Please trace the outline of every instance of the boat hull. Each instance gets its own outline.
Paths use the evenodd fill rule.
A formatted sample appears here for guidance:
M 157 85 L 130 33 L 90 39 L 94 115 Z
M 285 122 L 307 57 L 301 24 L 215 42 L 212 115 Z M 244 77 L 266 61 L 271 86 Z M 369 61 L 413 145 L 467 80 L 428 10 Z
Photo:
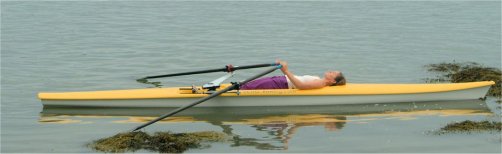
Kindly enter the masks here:
M 444 91 L 413 93 L 379 94 L 363 94 L 341 95 L 287 95 L 283 96 L 279 95 L 242 95 L 230 94 L 217 97 L 200 104 L 194 107 L 235 107 L 258 106 L 299 106 L 322 105 L 355 104 L 386 103 L 409 102 L 443 101 L 452 100 L 467 100 L 478 99 L 484 97 L 490 87 L 489 85 L 472 88 Z M 43 106 L 89 107 L 178 107 L 186 105 L 198 100 L 207 95 L 203 95 L 196 97 L 161 98 L 129 99 L 42 99 Z

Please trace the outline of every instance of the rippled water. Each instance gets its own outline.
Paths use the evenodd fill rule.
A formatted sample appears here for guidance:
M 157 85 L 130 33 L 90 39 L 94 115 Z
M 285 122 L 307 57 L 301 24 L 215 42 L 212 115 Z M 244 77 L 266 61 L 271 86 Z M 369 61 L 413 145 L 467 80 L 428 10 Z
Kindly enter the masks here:
M 93 152 L 84 145 L 93 140 L 128 130 L 153 117 L 162 114 L 163 110 L 148 110 L 149 115 L 141 112 L 92 109 L 82 110 L 58 109 L 44 109 L 35 94 L 42 91 L 70 91 L 145 88 L 152 86 L 139 83 L 134 80 L 147 75 L 154 75 L 207 68 L 220 68 L 227 64 L 241 65 L 271 62 L 278 58 L 289 61 L 292 73 L 318 75 L 329 69 L 342 70 L 350 82 L 393 83 L 420 83 L 429 75 L 421 66 L 433 63 L 459 61 L 473 61 L 492 67 L 501 67 L 501 15 L 499 1 L 440 1 L 436 2 L 426 1 L 402 2 L 381 1 L 286 2 L 181 2 L 149 1 L 145 2 L 125 1 L 52 1 L 48 2 L 24 1 L 1 1 L 1 152 Z M 454 121 L 497 119 L 501 112 L 492 98 L 485 101 L 458 102 L 464 108 L 444 106 L 442 101 L 425 104 L 405 102 L 401 105 L 377 106 L 373 105 L 357 106 L 336 106 L 323 110 L 313 107 L 306 111 L 293 108 L 279 109 L 232 109 L 221 111 L 196 111 L 200 116 L 188 114 L 172 118 L 148 127 L 146 131 L 165 131 L 184 132 L 208 130 L 222 131 L 236 136 L 240 139 L 230 143 L 216 143 L 205 149 L 193 149 L 188 152 L 501 152 L 500 135 L 489 133 L 463 134 L 435 136 L 424 133 Z M 165 87 L 206 83 L 222 74 L 211 74 L 159 79 Z M 261 70 L 239 71 L 234 80 L 241 80 Z M 263 110 L 271 112 L 254 113 Z

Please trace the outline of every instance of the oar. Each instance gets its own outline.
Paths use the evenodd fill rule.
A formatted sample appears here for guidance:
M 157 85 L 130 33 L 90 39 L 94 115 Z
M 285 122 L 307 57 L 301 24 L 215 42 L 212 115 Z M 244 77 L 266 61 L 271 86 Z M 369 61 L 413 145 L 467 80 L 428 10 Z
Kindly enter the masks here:
M 236 84 L 233 84 L 227 87 L 201 99 L 190 104 L 179 108 L 174 110 L 155 119 L 149 122 L 137 127 L 131 131 L 133 132 L 152 124 L 163 119 L 171 116 L 177 113 L 194 106 L 217 96 L 228 91 L 236 89 L 241 85 L 245 84 L 253 80 L 263 76 L 272 72 L 282 67 L 282 65 L 277 65 L 277 66 L 263 72 Z
M 143 80 L 155 78 L 169 77 L 178 76 L 188 75 L 197 74 L 207 73 L 218 72 L 232 72 L 236 70 L 245 69 L 257 68 L 261 67 L 265 67 L 274 66 L 278 64 L 273 63 L 275 64 L 260 64 L 241 66 L 235 66 L 229 65 L 225 66 L 225 68 L 216 69 L 212 69 L 196 71 L 187 72 L 168 74 L 164 75 L 148 76 L 137 80 Z

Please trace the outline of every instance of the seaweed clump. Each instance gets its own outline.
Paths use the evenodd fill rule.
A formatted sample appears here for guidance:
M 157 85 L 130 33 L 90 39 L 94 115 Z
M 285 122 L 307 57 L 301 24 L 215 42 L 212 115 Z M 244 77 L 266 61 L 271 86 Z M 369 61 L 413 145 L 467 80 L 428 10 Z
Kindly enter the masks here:
M 111 137 L 100 139 L 93 142 L 93 143 L 89 145 L 96 150 L 106 152 L 112 152 L 117 153 L 115 152 L 135 151 L 142 148 L 145 142 L 146 143 L 151 138 L 147 133 L 143 132 L 131 132 L 129 133 L 120 133 Z
M 475 131 L 479 132 L 482 131 L 496 131 L 500 132 L 502 127 L 501 122 L 487 121 L 479 121 L 479 122 L 467 120 L 465 121 L 452 123 L 448 124 L 436 132 L 434 133 L 438 135 L 439 135 L 447 133 L 457 133 L 461 132 L 468 133 Z
M 201 142 L 206 141 L 210 141 L 214 142 L 219 141 L 223 141 L 226 139 L 225 134 L 214 132 L 207 132 L 185 133 L 174 134 L 167 132 L 157 132 L 151 139 L 149 144 L 146 149 L 153 151 L 158 151 L 164 153 L 180 153 L 189 149 L 190 148 L 197 148 L 202 147 Z
M 490 89 L 488 93 L 489 95 L 494 96 L 501 97 L 501 85 L 502 87 L 501 78 L 501 70 L 498 68 L 486 67 L 474 62 L 466 62 L 462 63 L 452 62 L 453 63 L 448 63 L 430 64 L 425 66 L 429 72 L 439 73 L 440 75 L 436 76 L 436 78 L 427 78 L 425 82 L 449 82 L 458 83 L 463 82 L 486 81 L 494 81 L 495 83 Z
M 222 133 L 209 131 L 204 132 L 186 133 L 156 132 L 154 135 L 150 135 L 144 132 L 138 132 L 120 133 L 116 135 L 109 137 L 100 139 L 93 142 L 88 146 L 98 151 L 105 152 L 110 152 L 114 153 L 123 152 L 133 152 L 142 149 L 164 153 L 180 153 L 185 151 L 191 148 L 198 148 L 203 147 L 202 142 L 209 142 L 224 141 L 228 139 L 227 135 Z

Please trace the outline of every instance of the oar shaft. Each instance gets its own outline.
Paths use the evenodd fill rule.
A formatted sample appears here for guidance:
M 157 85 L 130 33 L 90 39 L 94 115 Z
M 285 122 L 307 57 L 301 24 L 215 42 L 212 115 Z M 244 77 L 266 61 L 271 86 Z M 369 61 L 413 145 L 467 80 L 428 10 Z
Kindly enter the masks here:
M 233 85 L 227 87 L 199 100 L 188 105 L 178 108 L 151 121 L 135 128 L 131 131 L 136 131 L 154 123 L 161 120 L 176 114 L 182 111 L 201 103 L 213 98 L 219 95 L 228 91 L 233 90 L 237 88 L 237 86 L 245 84 L 253 80 L 270 73 L 282 67 L 281 65 L 277 65 L 277 67 L 274 67 L 270 69 L 245 80 L 241 82 L 239 82 L 239 85 L 235 84 L 231 84 Z
M 207 70 L 195 71 L 187 72 L 177 73 L 162 75 L 152 76 L 148 76 L 142 79 L 146 79 L 159 78 L 166 77 L 181 76 L 185 75 L 200 74 L 207 73 L 218 72 L 222 72 L 226 70 L 226 68 L 222 68 L 224 69 L 213 69 Z
M 248 69 L 256 68 L 265 67 L 273 66 L 277 66 L 279 64 L 272 63 L 274 64 L 267 63 L 269 64 L 260 64 L 250 65 L 238 66 L 234 66 L 233 70 Z
M 282 65 L 275 65 L 275 67 L 269 69 L 261 73 L 251 77 L 243 81 L 239 82 L 239 85 L 242 85 L 247 83 L 258 78 L 270 73 L 278 69 L 282 68 Z
M 232 65 L 227 66 L 224 68 L 216 69 L 202 70 L 198 71 L 194 71 L 178 73 L 168 74 L 164 75 L 150 76 L 145 77 L 142 79 L 146 79 L 159 78 L 166 77 L 181 76 L 186 75 L 199 74 L 217 72 L 226 72 L 243 69 L 247 69 L 263 67 L 274 66 L 278 64 L 256 64 L 254 65 L 236 66 L 230 68 L 228 67 Z
M 236 85 L 231 85 L 231 86 L 212 94 L 188 105 L 178 108 L 174 110 L 169 113 L 163 115 L 149 122 L 135 128 L 133 131 L 137 131 L 138 130 L 154 123 L 161 120 L 176 114 L 191 107 L 201 103 L 217 96 L 224 92 L 229 91 L 235 88 Z

